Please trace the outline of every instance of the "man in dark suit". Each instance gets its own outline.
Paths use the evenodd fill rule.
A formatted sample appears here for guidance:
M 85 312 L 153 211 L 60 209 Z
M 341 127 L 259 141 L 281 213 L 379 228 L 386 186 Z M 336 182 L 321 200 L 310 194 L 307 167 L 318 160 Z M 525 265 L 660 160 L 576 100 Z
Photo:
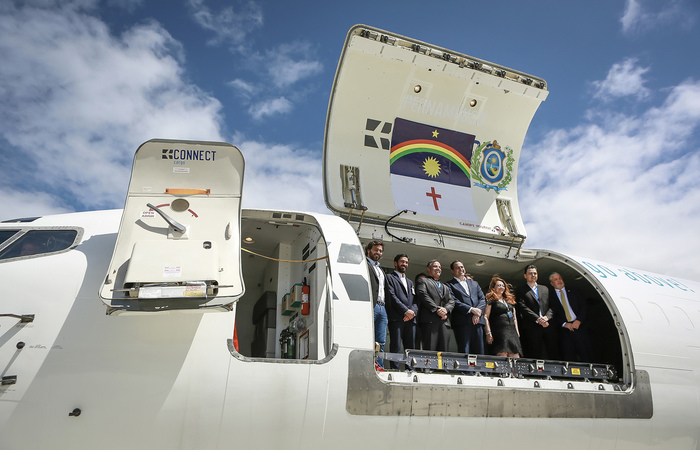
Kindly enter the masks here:
M 559 356 L 557 341 L 557 336 L 555 328 L 550 326 L 550 322 L 554 314 L 549 301 L 549 291 L 547 287 L 537 284 L 538 274 L 536 266 L 530 264 L 525 268 L 524 275 L 527 284 L 517 291 L 516 299 L 517 303 L 518 322 L 523 350 L 523 356 L 529 358 L 557 360 Z
M 565 284 L 561 275 L 555 272 L 550 275 L 549 279 L 553 289 L 551 305 L 554 313 L 553 325 L 557 326 L 559 331 L 561 355 L 565 361 L 586 362 L 592 362 L 592 347 L 586 327 L 587 315 L 587 303 L 577 292 L 565 287 Z
M 427 277 L 419 278 L 416 287 L 416 295 L 419 304 L 418 321 L 421 328 L 422 350 L 445 351 L 449 344 L 449 331 L 450 325 L 449 316 L 454 307 L 454 299 L 449 288 L 439 280 L 442 271 L 440 262 L 432 259 L 427 266 Z
M 372 296 L 374 316 L 374 324 L 375 342 L 379 347 L 379 351 L 383 353 L 386 340 L 387 316 L 385 306 L 385 274 L 379 263 L 379 260 L 383 253 L 383 241 L 379 240 L 372 240 L 367 245 L 365 249 L 372 291 Z M 383 358 L 377 358 L 376 364 L 383 370 Z
M 457 260 L 451 263 L 450 268 L 454 278 L 445 283 L 450 287 L 455 303 L 450 320 L 457 344 L 457 351 L 461 353 L 484 354 L 483 328 L 485 324 L 483 313 L 486 303 L 484 295 L 479 285 L 466 277 L 466 271 L 461 261 Z
M 415 336 L 416 318 L 418 311 L 418 304 L 413 291 L 413 282 L 405 274 L 408 267 L 409 259 L 406 254 L 397 254 L 394 259 L 395 271 L 386 275 L 386 311 L 387 311 L 391 353 L 400 353 L 402 343 L 404 350 L 416 348 L 415 343 Z M 394 370 L 399 368 L 399 364 L 391 361 L 391 366 Z

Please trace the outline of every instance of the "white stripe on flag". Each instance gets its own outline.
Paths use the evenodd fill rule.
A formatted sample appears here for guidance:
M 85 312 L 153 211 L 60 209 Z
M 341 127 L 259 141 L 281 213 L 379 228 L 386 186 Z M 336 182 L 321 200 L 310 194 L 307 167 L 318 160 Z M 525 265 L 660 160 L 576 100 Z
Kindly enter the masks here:
M 476 222 L 477 218 L 473 205 L 471 188 L 398 175 L 391 174 L 391 183 L 395 206 L 399 210 L 408 209 L 419 213 Z

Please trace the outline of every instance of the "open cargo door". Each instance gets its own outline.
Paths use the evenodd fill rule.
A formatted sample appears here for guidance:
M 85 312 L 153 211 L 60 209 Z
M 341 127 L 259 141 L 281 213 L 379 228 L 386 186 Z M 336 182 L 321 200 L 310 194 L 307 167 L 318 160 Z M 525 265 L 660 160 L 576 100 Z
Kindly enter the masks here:
M 108 313 L 138 311 L 160 311 L 184 309 L 230 310 L 232 303 L 244 293 L 240 253 L 240 220 L 244 159 L 237 147 L 222 143 L 160 140 L 150 140 L 139 147 L 135 155 L 129 189 L 114 251 L 100 295 L 108 308 Z
M 326 205 L 337 214 L 347 216 L 349 221 L 383 223 L 407 229 L 438 229 L 444 233 L 522 244 L 526 234 L 519 210 L 517 194 L 517 165 L 525 135 L 535 111 L 548 94 L 544 80 L 472 57 L 363 25 L 357 25 L 349 31 L 337 70 L 329 105 L 324 146 L 324 184 Z

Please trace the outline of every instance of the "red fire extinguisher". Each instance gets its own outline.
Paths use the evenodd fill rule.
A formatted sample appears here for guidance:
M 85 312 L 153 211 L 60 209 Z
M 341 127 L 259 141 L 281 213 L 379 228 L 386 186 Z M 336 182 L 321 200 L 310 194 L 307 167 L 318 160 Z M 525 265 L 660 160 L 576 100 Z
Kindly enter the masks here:
M 310 310 L 309 297 L 310 291 L 310 287 L 307 283 L 304 277 L 302 288 L 302 302 L 301 315 L 309 315 Z

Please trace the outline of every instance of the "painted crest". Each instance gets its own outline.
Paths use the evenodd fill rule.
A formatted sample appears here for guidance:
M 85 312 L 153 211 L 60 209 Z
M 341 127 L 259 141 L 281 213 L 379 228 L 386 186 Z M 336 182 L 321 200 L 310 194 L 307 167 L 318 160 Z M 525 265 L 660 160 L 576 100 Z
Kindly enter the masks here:
M 514 162 L 513 151 L 510 147 L 506 146 L 503 149 L 496 140 L 481 143 L 474 153 L 471 166 L 471 174 L 473 185 L 488 190 L 493 189 L 497 191 L 506 190 L 508 185 L 512 179 L 512 171 Z

